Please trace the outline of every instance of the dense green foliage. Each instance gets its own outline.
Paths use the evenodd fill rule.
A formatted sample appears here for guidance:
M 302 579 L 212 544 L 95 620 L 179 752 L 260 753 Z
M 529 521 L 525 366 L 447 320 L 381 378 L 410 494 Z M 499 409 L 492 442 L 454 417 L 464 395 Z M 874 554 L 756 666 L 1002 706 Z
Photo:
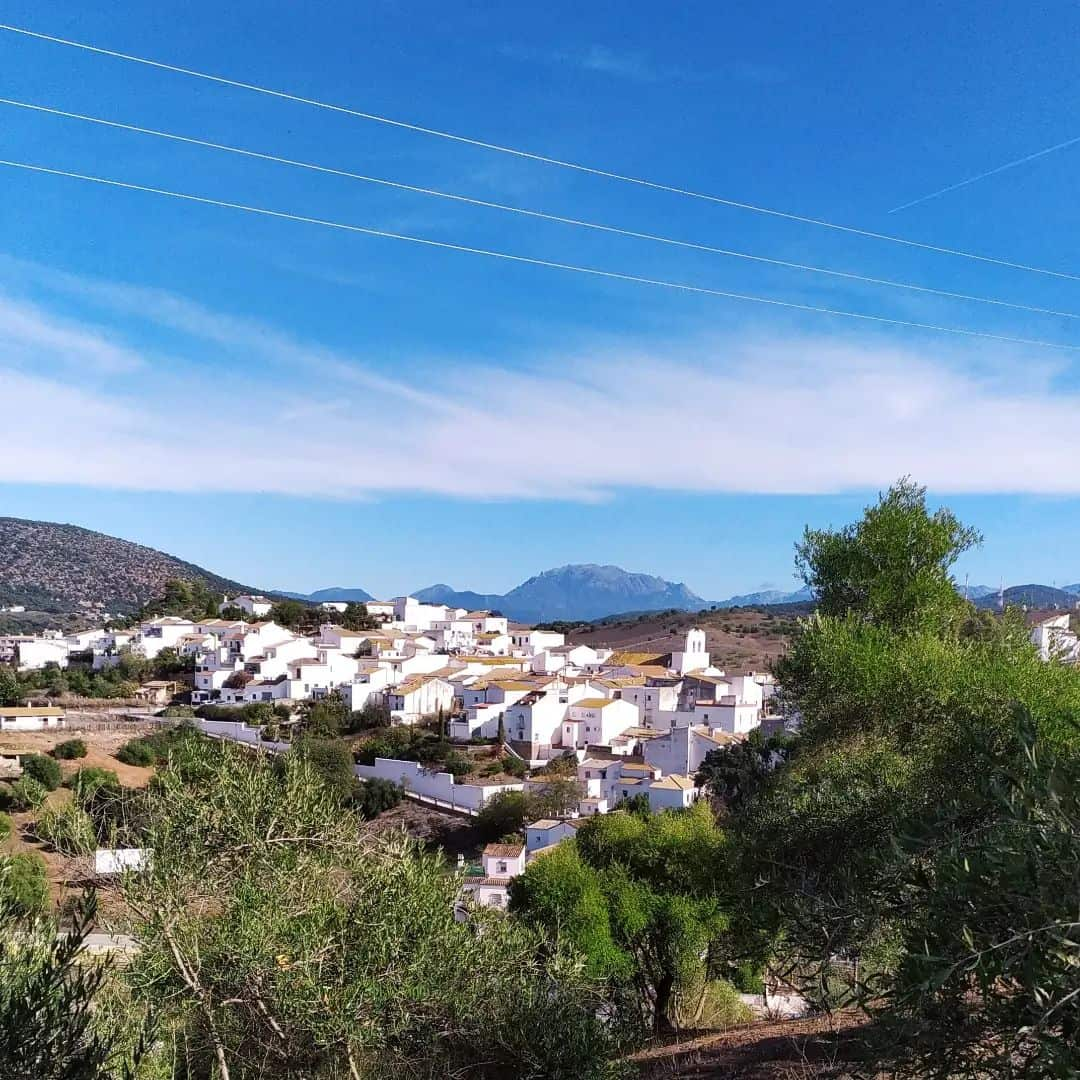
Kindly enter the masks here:
M 53 748 L 52 755 L 59 760 L 67 760 L 80 759 L 87 756 L 87 748 L 83 739 L 75 738 L 62 741 Z
M 822 600 L 820 612 L 806 621 L 777 670 L 787 704 L 798 711 L 802 730 L 784 765 L 752 778 L 756 795 L 736 801 L 728 826 L 740 845 L 743 880 L 757 899 L 752 914 L 740 910 L 747 940 L 757 940 L 760 957 L 825 997 L 836 997 L 835 960 L 858 962 L 847 974 L 848 993 L 879 1013 L 900 1069 L 915 1075 L 1001 1077 L 1072 1076 L 1080 1069 L 1075 943 L 1077 876 L 1076 794 L 1080 748 L 1080 668 L 1040 660 L 1020 620 L 977 614 L 957 595 L 947 571 L 975 538 L 946 511 L 928 513 L 920 490 L 904 481 L 868 510 L 862 522 L 837 533 L 808 533 L 799 550 L 800 564 Z
M 157 1054 L 178 1075 L 216 1075 L 234 1080 L 262 1077 L 482 1077 L 584 1078 L 606 1076 L 611 1042 L 597 1015 L 596 987 L 571 957 L 533 932 L 496 915 L 457 922 L 453 910 L 459 880 L 437 859 L 403 839 L 371 837 L 357 844 L 358 821 L 317 778 L 303 754 L 286 753 L 274 768 L 238 747 L 192 741 L 173 755 L 152 789 L 148 846 L 156 853 L 147 872 L 124 879 L 125 897 L 136 914 L 140 950 L 124 973 L 136 1006 L 158 1018 Z
M 704 960 L 730 926 L 715 891 L 717 878 L 725 873 L 727 842 L 707 804 L 702 802 L 688 810 L 649 815 L 615 813 L 591 817 L 579 827 L 576 838 L 532 863 L 511 885 L 511 911 L 524 920 L 560 935 L 584 955 L 589 972 L 605 981 L 621 1016 L 663 1030 L 674 1025 L 680 997 L 697 981 L 700 996 L 707 974 Z
M 82 947 L 95 918 L 95 901 L 91 895 L 77 903 L 69 929 L 58 935 L 56 922 L 42 917 L 27 921 L 9 908 L 0 912 L 0 1080 L 114 1080 L 127 1075 L 117 1043 L 94 1022 L 107 969 L 101 963 L 88 961 Z
M 398 805 L 404 797 L 404 791 L 402 787 L 386 779 L 373 778 L 359 784 L 353 799 L 353 803 L 358 812 L 366 819 L 372 819 Z
M 44 911 L 48 898 L 48 882 L 46 865 L 41 856 L 33 852 L 21 852 L 13 855 L 0 856 L 0 910 L 18 916 L 32 916 Z
M 182 723 L 172 727 L 162 727 L 149 734 L 128 740 L 117 752 L 115 758 L 125 764 L 145 767 L 164 764 L 173 750 L 195 736 L 195 728 Z
M 37 817 L 34 828 L 38 837 L 63 854 L 71 856 L 92 854 L 97 846 L 97 836 L 93 821 L 89 814 L 76 802 L 70 802 L 57 807 L 45 807 Z
M 33 753 L 22 756 L 20 760 L 24 775 L 32 778 L 42 785 L 47 791 L 52 791 L 59 787 L 63 778 L 61 769 L 57 761 L 46 755 Z

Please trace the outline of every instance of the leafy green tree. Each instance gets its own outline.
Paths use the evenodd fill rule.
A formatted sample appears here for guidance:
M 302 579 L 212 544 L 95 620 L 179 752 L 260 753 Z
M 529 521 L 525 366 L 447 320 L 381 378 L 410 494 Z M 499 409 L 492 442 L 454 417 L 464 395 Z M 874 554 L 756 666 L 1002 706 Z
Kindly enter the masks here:
M 592 816 L 577 831 L 576 839 L 531 864 L 511 888 L 511 910 L 527 921 L 568 938 L 586 956 L 595 973 L 607 976 L 616 1002 L 632 994 L 634 1012 L 659 1032 L 670 1029 L 675 1021 L 678 991 L 703 978 L 705 957 L 730 924 L 713 889 L 726 863 L 727 842 L 706 802 L 700 802 L 690 809 L 647 816 L 621 813 Z
M 476 826 L 482 838 L 488 842 L 494 842 L 505 836 L 522 832 L 526 823 L 534 819 L 531 802 L 524 792 L 510 790 L 499 792 L 488 799 L 481 808 L 475 820 Z
M 17 673 L 9 665 L 0 665 L 0 705 L 11 706 L 16 706 L 21 703 L 23 696 L 20 682 Z
M 59 935 L 54 920 L 39 918 L 27 921 L 8 909 L 0 912 L 0 1080 L 117 1080 L 130 1078 L 145 1048 L 140 1044 L 133 1058 L 112 1034 L 101 1029 L 98 1005 L 108 971 L 105 963 L 88 959 L 83 947 L 96 918 L 96 899 L 88 893 L 75 906 L 69 929 Z
M 336 738 L 344 733 L 350 721 L 350 713 L 341 695 L 336 691 L 323 698 L 306 703 L 302 708 L 301 717 L 305 732 L 318 738 Z
M 123 973 L 137 1003 L 158 1016 L 160 1054 L 177 1075 L 214 1075 L 220 1080 L 247 1080 L 272 1075 L 314 1078 L 475 1076 L 597 1080 L 609 1073 L 611 1033 L 598 1017 L 599 989 L 564 948 L 496 913 L 477 912 L 465 923 L 453 916 L 459 881 L 438 858 L 402 837 L 369 836 L 357 843 L 359 820 L 334 798 L 302 755 L 289 751 L 276 767 L 237 747 L 192 741 L 172 756 L 150 792 L 152 860 L 144 873 L 125 877 L 123 887 L 141 949 Z
M 22 756 L 21 763 L 24 775 L 32 778 L 37 781 L 48 791 L 52 791 L 59 787 L 63 778 L 61 769 L 57 761 L 46 755 L 34 753 Z
M 560 817 L 575 811 L 584 794 L 585 788 L 574 776 L 559 774 L 544 776 L 542 787 L 536 788 L 532 794 L 533 812 L 539 817 Z
M 404 797 L 404 791 L 402 787 L 388 780 L 376 777 L 359 784 L 359 789 L 354 799 L 354 806 L 365 819 L 372 819 L 398 805 Z
M 980 778 L 986 810 L 973 820 L 970 806 L 958 798 L 934 807 L 902 841 L 913 858 L 904 864 L 897 889 L 914 914 L 903 925 L 903 959 L 894 978 L 876 992 L 871 1007 L 883 1017 L 909 1074 L 928 1077 L 1062 1078 L 1080 1075 L 1080 939 L 1077 935 L 1076 900 L 1080 886 L 1080 769 L 1076 760 L 1042 753 L 1028 717 L 1020 716 L 1014 760 L 998 772 Z
M 305 735 L 296 742 L 295 752 L 310 764 L 315 773 L 341 803 L 349 802 L 359 794 L 359 782 L 355 775 L 353 758 L 346 743 L 339 739 L 328 739 Z
M 782 731 L 766 738 L 759 729 L 753 729 L 743 741 L 709 751 L 696 774 L 696 782 L 708 789 L 715 800 L 730 811 L 737 811 L 756 796 L 773 770 L 786 759 L 795 742 L 795 735 Z
M 957 592 L 949 572 L 959 556 L 982 540 L 977 531 L 962 525 L 950 510 L 943 508 L 931 513 L 926 506 L 926 490 L 906 477 L 892 486 L 874 506 L 867 508 L 861 521 L 836 531 L 807 529 L 802 542 L 796 546 L 796 568 L 817 598 L 817 609 L 823 616 L 840 617 L 851 614 L 880 625 L 896 629 L 920 625 L 943 627 L 962 617 L 966 605 Z

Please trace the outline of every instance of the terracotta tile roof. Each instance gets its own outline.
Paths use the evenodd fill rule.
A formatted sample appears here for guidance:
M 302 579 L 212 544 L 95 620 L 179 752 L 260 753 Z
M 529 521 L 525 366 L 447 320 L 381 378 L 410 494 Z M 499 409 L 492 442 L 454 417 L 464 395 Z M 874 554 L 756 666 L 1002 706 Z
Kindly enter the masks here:
M 483 850 L 484 857 L 507 858 L 516 858 L 520 856 L 524 850 L 524 844 L 505 844 L 493 843 L 487 845 Z

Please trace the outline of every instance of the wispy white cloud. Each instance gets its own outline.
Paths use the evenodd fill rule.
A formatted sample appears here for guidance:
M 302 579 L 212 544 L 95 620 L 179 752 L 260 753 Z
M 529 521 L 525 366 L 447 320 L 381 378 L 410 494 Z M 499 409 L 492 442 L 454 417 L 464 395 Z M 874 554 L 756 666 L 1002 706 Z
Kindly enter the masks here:
M 47 312 L 33 303 L 21 301 L 0 294 L 0 355 L 11 365 L 21 358 L 36 365 L 44 363 L 91 370 L 107 374 L 117 374 L 134 370 L 142 365 L 142 359 L 137 352 L 120 343 L 108 332 L 95 326 L 76 323 L 56 314 Z
M 248 363 L 229 374 L 228 394 L 214 398 L 216 383 L 191 384 L 191 410 L 177 409 L 175 375 L 146 364 L 137 380 L 108 376 L 110 362 L 139 362 L 139 352 L 114 333 L 52 316 L 46 307 L 8 300 L 0 305 L 0 341 L 19 341 L 19 358 L 0 352 L 0 397 L 5 407 L 5 441 L 28 451 L 0 456 L 0 481 L 31 483 L 79 483 L 96 487 L 193 492 L 264 492 L 342 498 L 364 498 L 392 492 L 422 492 L 473 498 L 546 498 L 594 500 L 626 488 L 697 492 L 819 493 L 881 486 L 908 472 L 940 492 L 1080 493 L 1080 391 L 1058 380 L 1058 371 L 1017 351 L 968 352 L 953 346 L 899 346 L 790 334 L 780 337 L 751 333 L 657 347 L 615 341 L 601 347 L 554 349 L 518 370 L 474 361 L 426 368 L 421 378 L 389 377 L 352 358 L 290 337 L 263 323 L 215 313 L 169 294 L 73 280 L 66 286 L 127 317 L 137 308 L 164 330 L 242 351 Z M 22 364 L 37 351 L 46 359 L 70 346 L 74 355 L 105 362 L 93 385 L 78 385 L 52 364 Z

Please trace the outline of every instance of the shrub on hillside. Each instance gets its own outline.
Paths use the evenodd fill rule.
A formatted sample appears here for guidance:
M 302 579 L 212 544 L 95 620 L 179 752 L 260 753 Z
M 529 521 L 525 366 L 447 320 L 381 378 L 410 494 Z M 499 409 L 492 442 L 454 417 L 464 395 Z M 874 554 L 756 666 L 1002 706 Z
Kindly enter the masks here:
M 196 734 L 196 729 L 190 725 L 179 724 L 172 727 L 159 729 L 150 734 L 128 740 L 115 755 L 118 760 L 126 764 L 145 767 L 164 764 L 168 759 L 170 752 L 180 743 Z
M 70 856 L 91 854 L 97 846 L 97 837 L 92 819 L 78 804 L 72 802 L 60 807 L 45 807 L 35 823 L 36 834 L 60 853 Z
M 118 761 L 131 766 L 147 767 L 153 765 L 156 759 L 156 755 L 150 745 L 142 738 L 136 738 L 128 741 L 119 749 L 115 755 Z
M 53 757 L 60 760 L 67 760 L 80 759 L 87 756 L 87 747 L 85 743 L 82 739 L 75 738 L 63 741 L 56 745 L 52 752 Z
M 359 784 L 358 790 L 353 802 L 358 811 L 367 819 L 372 819 L 398 805 L 404 796 L 403 788 L 386 779 L 374 778 Z
M 82 806 L 94 798 L 99 790 L 106 789 L 119 792 L 121 787 L 117 774 L 112 770 L 94 766 L 79 768 L 68 780 L 67 786 L 72 790 L 75 802 Z
M 11 818 L 8 814 L 0 812 L 0 842 L 6 841 L 12 833 L 13 829 L 13 822 Z
M 43 911 L 48 899 L 48 884 L 46 863 L 39 854 L 30 851 L 0 858 L 0 904 L 7 904 L 16 915 L 34 915 Z
M 48 791 L 52 791 L 59 787 L 62 780 L 62 771 L 57 761 L 45 754 L 27 754 L 21 758 L 24 777 L 31 777 L 39 783 Z
M 11 785 L 11 796 L 10 809 L 19 812 L 34 809 L 43 804 L 48 794 L 48 789 L 38 781 L 31 776 L 25 774 Z

